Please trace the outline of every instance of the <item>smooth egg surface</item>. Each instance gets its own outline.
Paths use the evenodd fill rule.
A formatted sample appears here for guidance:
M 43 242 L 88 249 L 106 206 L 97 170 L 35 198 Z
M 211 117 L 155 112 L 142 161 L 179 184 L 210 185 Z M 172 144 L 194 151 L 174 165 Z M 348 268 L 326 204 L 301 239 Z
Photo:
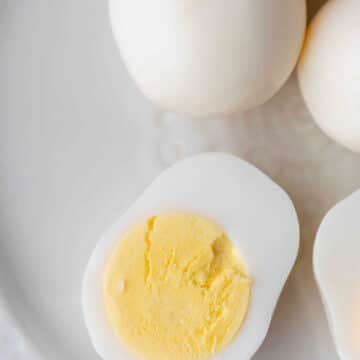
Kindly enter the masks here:
M 265 102 L 277 92 L 290 75 L 296 65 L 302 45 L 306 22 L 306 0 L 208 0 L 204 1 L 180 0 L 110 0 L 110 16 L 113 32 L 124 61 L 130 73 L 141 91 L 162 108 L 196 116 L 207 116 L 247 110 Z
M 301 56 L 298 68 L 298 75 L 301 91 L 305 101 L 315 121 L 327 135 L 345 147 L 356 152 L 360 152 L 360 40 L 360 27 L 359 22 L 360 2 L 356 0 L 330 0 L 319 12 L 310 25 L 306 38 L 304 49 Z

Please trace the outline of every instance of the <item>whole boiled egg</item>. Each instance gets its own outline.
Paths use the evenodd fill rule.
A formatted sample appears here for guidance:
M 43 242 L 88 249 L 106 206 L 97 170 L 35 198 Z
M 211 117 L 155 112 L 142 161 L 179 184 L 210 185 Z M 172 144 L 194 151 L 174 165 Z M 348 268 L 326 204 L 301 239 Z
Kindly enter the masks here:
M 339 355 L 342 360 L 360 360 L 360 223 L 359 219 L 360 209 L 360 190 L 334 207 L 325 217 L 320 227 L 316 240 L 314 254 L 314 267 L 316 279 L 322 296 L 331 329 Z
M 91 257 L 84 276 L 82 299 L 85 321 L 94 347 L 103 360 L 201 360 L 205 359 L 232 360 L 249 360 L 264 340 L 281 291 L 297 256 L 299 241 L 298 221 L 292 202 L 282 189 L 252 165 L 236 157 L 218 153 L 205 153 L 175 164 L 158 177 L 100 240 Z
M 110 15 L 113 32 L 124 61 L 131 75 L 142 92 L 162 108 L 197 116 L 206 116 L 247 110 L 265 102 L 275 94 L 288 78 L 295 66 L 301 49 L 306 23 L 306 4 L 305 0 L 141 0 L 110 0 Z
M 315 121 L 327 135 L 347 148 L 356 152 L 360 152 L 360 40 L 360 0 L 330 0 L 319 12 L 310 25 L 306 39 L 305 46 L 299 63 L 298 74 L 301 91 L 308 107 Z

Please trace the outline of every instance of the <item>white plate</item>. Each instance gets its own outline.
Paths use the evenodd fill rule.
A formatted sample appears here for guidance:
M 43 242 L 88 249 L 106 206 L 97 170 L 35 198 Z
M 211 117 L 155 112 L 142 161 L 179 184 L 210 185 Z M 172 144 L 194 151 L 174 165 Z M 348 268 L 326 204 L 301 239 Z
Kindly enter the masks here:
M 268 338 L 254 360 L 305 359 L 334 360 L 336 356 L 312 274 L 312 245 L 316 229 L 322 217 L 331 206 L 360 186 L 360 158 L 341 148 L 325 137 L 312 122 L 300 98 L 295 78 L 291 79 L 278 96 L 257 110 L 228 119 L 192 122 L 188 119 L 155 112 L 150 104 L 138 93 L 122 65 L 110 32 L 106 0 L 0 0 L 0 282 L 3 301 L 9 312 L 0 311 L 0 359 L 97 360 L 84 327 L 80 306 L 80 284 L 86 262 L 101 233 L 109 227 L 159 171 L 175 160 L 205 150 L 220 150 L 232 152 L 255 164 L 286 189 L 296 204 L 302 227 L 302 249 L 300 257 L 282 296 Z

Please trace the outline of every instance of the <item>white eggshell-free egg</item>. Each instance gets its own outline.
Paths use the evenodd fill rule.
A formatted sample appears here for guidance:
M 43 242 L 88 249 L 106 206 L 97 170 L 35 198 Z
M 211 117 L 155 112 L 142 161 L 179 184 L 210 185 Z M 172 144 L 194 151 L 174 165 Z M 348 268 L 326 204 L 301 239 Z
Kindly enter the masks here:
M 134 80 L 143 93 L 164 109 L 177 111 L 196 116 L 206 116 L 247 110 L 266 101 L 278 91 L 295 67 L 301 49 L 306 23 L 306 0 L 170 0 L 110 0 L 110 15 L 113 32 L 125 63 Z
M 212 219 L 222 226 L 229 238 L 238 249 L 245 263 L 247 273 L 252 279 L 251 299 L 246 319 L 234 341 L 228 347 L 213 358 L 219 360 L 247 360 L 251 358 L 264 340 L 281 291 L 297 256 L 299 243 L 299 232 L 297 216 L 292 203 L 287 194 L 269 178 L 247 162 L 233 156 L 217 153 L 205 153 L 178 163 L 166 170 L 154 181 L 118 221 L 108 233 L 101 238 L 90 260 L 84 277 L 82 298 L 85 321 L 95 349 L 104 360 L 127 360 L 132 359 L 113 333 L 106 318 L 102 294 L 102 280 L 105 263 L 123 233 L 134 224 L 157 214 L 169 211 L 181 211 L 195 214 Z
M 342 360 L 360 360 L 360 223 L 359 219 L 360 211 L 360 190 L 334 207 L 325 217 L 319 229 L 315 244 L 314 257 L 314 268 L 316 278 L 326 310 L 330 326 L 339 355 Z
M 306 103 L 316 122 L 328 136 L 353 151 L 360 152 L 360 0 L 330 0 L 319 12 L 310 25 L 306 39 L 305 46 L 299 63 L 298 74 L 301 91 Z

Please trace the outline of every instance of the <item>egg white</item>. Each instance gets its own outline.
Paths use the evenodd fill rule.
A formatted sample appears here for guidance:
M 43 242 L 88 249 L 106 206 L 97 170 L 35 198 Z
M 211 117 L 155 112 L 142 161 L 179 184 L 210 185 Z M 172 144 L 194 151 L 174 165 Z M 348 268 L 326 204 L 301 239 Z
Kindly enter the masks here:
M 360 190 L 338 204 L 326 215 L 319 229 L 316 239 L 314 253 L 314 267 L 315 275 L 322 297 L 337 350 L 341 360 L 355 360 L 360 359 L 360 223 L 359 219 L 360 209 Z
M 310 26 L 298 67 L 298 75 L 301 91 L 305 101 L 315 121 L 328 136 L 347 148 L 356 152 L 360 152 L 360 43 L 360 28 L 359 24 L 360 0 L 333 0 L 327 2 L 315 17 Z
M 264 340 L 281 291 L 297 256 L 299 243 L 299 227 L 296 213 L 292 203 L 287 194 L 269 178 L 253 166 L 243 160 L 229 155 L 217 153 L 205 153 L 178 163 L 166 170 L 154 181 L 118 221 L 109 232 L 102 237 L 92 255 L 85 273 L 82 296 L 83 310 L 87 327 L 95 349 L 104 360 L 131 360 L 125 348 L 112 332 L 106 319 L 103 303 L 102 284 L 104 265 L 121 235 L 132 225 L 153 215 L 171 211 L 182 211 L 200 215 L 212 219 L 222 226 L 227 235 L 240 252 L 245 264 L 247 272 L 253 281 L 251 299 L 246 320 L 232 344 L 213 358 L 220 360 L 246 360 L 251 358 Z
M 110 0 L 110 16 L 113 33 L 125 64 L 139 88 L 146 95 L 162 108 L 196 116 L 207 116 L 247 110 L 266 101 L 276 93 L 288 78 L 296 65 L 302 45 L 306 24 L 306 0 L 208 0 L 204 1 L 182 0 Z

